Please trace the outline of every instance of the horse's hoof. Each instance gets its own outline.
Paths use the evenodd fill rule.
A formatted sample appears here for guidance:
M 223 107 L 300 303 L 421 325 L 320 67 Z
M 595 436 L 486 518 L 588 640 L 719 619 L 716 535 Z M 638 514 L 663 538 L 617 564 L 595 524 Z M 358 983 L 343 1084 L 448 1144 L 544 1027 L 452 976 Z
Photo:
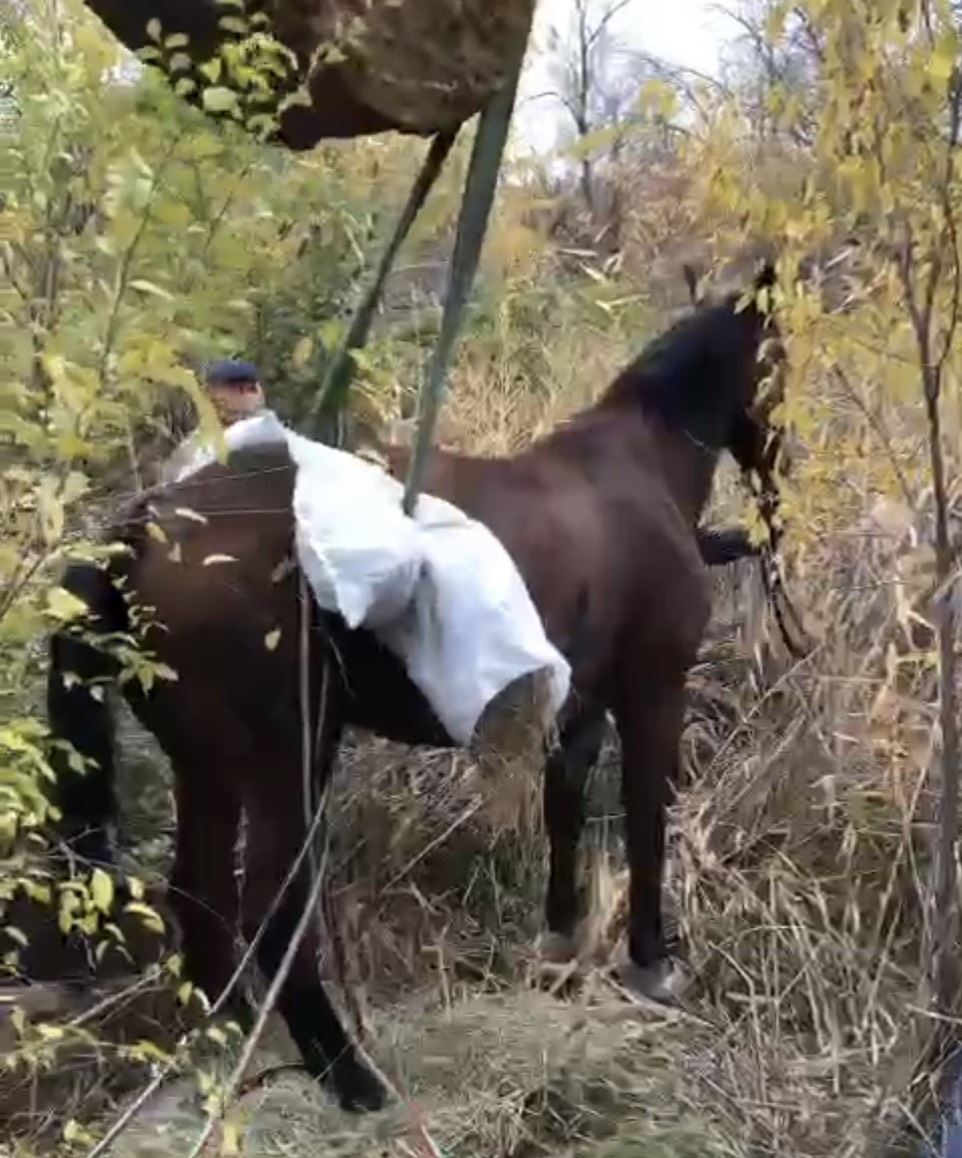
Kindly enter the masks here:
M 642 966 L 629 959 L 620 964 L 617 971 L 620 983 L 629 992 L 654 1002 L 669 1005 L 678 1003 L 690 987 L 691 979 L 679 962 L 667 957 L 648 965 Z
M 564 965 L 573 961 L 577 956 L 577 943 L 574 936 L 551 931 L 547 931 L 539 935 L 536 941 L 535 948 L 536 957 L 543 962 L 554 965 Z
M 332 1081 L 340 1107 L 346 1112 L 355 1113 L 376 1112 L 382 1110 L 391 1100 L 390 1092 L 380 1077 L 361 1059 L 341 1060 L 333 1067 Z

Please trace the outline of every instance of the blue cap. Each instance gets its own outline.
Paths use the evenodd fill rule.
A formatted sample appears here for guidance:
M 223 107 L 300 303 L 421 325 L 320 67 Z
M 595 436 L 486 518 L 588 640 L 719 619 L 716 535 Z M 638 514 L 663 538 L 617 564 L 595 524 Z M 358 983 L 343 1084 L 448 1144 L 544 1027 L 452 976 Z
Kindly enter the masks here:
M 236 359 L 223 359 L 208 364 L 205 376 L 206 384 L 220 384 L 229 385 L 242 382 L 254 382 L 258 380 L 258 372 L 256 367 L 252 362 Z

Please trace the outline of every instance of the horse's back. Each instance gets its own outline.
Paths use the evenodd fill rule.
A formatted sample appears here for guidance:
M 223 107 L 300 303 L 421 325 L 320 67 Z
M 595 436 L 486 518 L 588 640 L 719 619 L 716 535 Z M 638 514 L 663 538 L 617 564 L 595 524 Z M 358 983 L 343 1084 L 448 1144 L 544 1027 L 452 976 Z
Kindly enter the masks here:
M 521 575 L 551 641 L 572 664 L 575 685 L 585 689 L 599 682 L 615 643 L 621 594 L 619 549 L 598 490 L 579 463 L 551 453 L 536 445 L 511 458 L 481 458 L 434 450 L 429 457 L 423 479 L 423 490 L 449 501 L 488 528 L 502 543 Z M 411 456 L 408 447 L 394 447 L 387 458 L 393 473 L 402 478 Z

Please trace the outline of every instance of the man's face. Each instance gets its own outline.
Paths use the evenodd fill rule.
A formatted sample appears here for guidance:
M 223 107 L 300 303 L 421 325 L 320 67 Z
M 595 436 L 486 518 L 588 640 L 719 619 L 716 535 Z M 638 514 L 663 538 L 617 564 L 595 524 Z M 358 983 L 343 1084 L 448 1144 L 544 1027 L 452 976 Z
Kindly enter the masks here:
M 207 384 L 207 394 L 223 425 L 229 425 L 255 411 L 264 404 L 263 390 L 257 381 L 238 381 L 227 383 L 219 382 Z

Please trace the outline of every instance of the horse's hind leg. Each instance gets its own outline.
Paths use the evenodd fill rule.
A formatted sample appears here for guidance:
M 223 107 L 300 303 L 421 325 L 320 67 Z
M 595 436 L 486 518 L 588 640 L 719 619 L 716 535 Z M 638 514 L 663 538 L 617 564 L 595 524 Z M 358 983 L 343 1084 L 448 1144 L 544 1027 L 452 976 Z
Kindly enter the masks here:
M 234 869 L 234 851 L 240 819 L 240 798 L 225 779 L 213 776 L 211 763 L 179 760 L 174 763 L 177 818 L 175 859 L 169 887 L 170 901 L 182 934 L 185 971 L 191 982 L 200 987 L 211 1002 L 218 999 L 234 972 L 235 929 L 239 912 L 239 898 Z M 240 991 L 233 992 L 226 1005 L 243 1026 L 249 1021 L 249 1008 Z
M 285 764 L 293 774 L 279 783 L 276 775 L 264 775 L 265 769 L 278 767 L 277 761 L 265 760 L 261 768 L 262 776 L 248 804 L 247 852 L 243 904 L 245 933 L 251 940 L 266 920 L 257 948 L 257 961 L 269 982 L 277 973 L 309 898 L 309 856 L 295 876 L 272 915 L 268 913 L 303 843 L 305 828 L 301 786 L 296 759 Z M 311 918 L 279 995 L 278 1008 L 310 1074 L 333 1087 L 342 1108 L 355 1111 L 380 1109 L 388 1099 L 384 1085 L 349 1038 L 320 981 L 316 924 Z
M 671 961 L 665 939 L 662 912 L 662 884 L 666 846 L 667 810 L 678 771 L 685 699 L 684 673 L 667 678 L 663 672 L 657 684 L 626 681 L 625 686 L 637 691 L 616 706 L 615 717 L 622 744 L 622 787 L 626 818 L 625 830 L 629 870 L 628 960 L 622 973 L 626 985 L 655 1000 L 670 1000 L 676 995 L 681 976 Z
M 577 879 L 578 847 L 584 820 L 584 798 L 587 779 L 598 758 L 605 734 L 606 716 L 604 708 L 593 705 L 579 710 L 564 723 L 557 747 L 549 753 L 546 763 L 543 799 L 544 818 L 549 842 L 549 875 L 545 910 L 547 933 L 540 939 L 539 948 L 542 956 L 557 963 L 572 959 L 576 952 L 575 936 L 580 914 Z

